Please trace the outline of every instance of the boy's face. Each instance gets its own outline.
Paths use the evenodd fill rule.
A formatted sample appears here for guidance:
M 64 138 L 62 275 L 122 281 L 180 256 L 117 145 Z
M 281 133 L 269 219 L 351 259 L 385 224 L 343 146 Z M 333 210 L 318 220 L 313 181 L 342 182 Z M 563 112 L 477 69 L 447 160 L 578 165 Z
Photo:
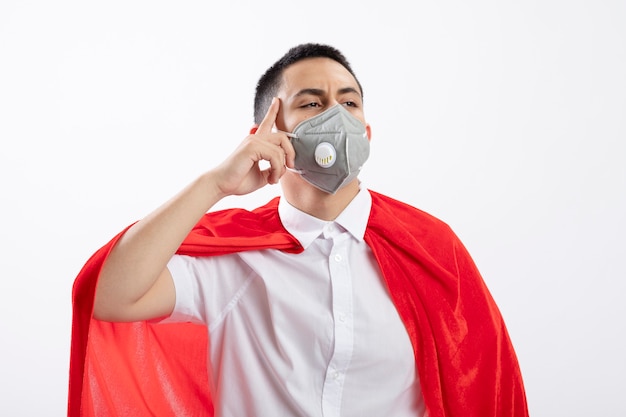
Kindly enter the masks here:
M 299 61 L 286 68 L 283 73 L 282 85 L 277 95 L 281 102 L 280 109 L 276 119 L 276 127 L 282 131 L 292 132 L 299 123 L 320 113 L 337 104 L 342 104 L 353 115 L 363 122 L 367 126 L 368 137 L 371 132 L 364 117 L 362 96 L 358 84 L 350 72 L 333 59 L 316 57 Z

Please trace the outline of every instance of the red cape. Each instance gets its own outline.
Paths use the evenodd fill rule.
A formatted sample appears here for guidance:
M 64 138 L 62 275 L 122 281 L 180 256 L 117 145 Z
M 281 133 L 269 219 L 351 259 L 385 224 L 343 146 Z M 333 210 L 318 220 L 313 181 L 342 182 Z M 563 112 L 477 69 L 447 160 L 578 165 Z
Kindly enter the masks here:
M 446 224 L 428 214 L 372 191 L 372 208 L 365 237 L 377 260 L 412 343 L 424 398 L 430 417 L 527 417 L 528 413 L 523 383 L 517 359 L 501 315 L 470 256 L 460 241 Z M 68 416 L 213 416 L 213 406 L 207 382 L 207 328 L 193 324 L 114 323 L 102 322 L 92 318 L 95 288 L 101 266 L 123 231 L 89 258 L 75 281 L 73 291 L 73 315 L 68 405 Z M 239 251 L 272 248 L 297 253 L 302 251 L 299 242 L 284 229 L 277 215 L 278 197 L 254 211 L 231 209 L 205 215 L 180 247 L 178 253 L 196 256 L 211 256 Z

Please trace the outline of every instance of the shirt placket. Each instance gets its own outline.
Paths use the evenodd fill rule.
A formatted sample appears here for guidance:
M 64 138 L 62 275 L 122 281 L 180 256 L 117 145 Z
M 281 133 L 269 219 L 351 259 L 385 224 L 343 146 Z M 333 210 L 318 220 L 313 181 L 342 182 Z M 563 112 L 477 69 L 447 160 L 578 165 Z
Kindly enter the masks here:
M 352 356 L 354 335 L 353 320 L 352 291 L 352 283 L 348 255 L 348 233 L 339 233 L 335 225 L 329 224 L 323 233 L 332 239 L 332 248 L 329 255 L 329 269 L 332 292 L 332 308 L 334 328 L 334 349 L 327 368 L 322 395 L 322 409 L 324 417 L 340 416 L 341 402 L 346 373 Z

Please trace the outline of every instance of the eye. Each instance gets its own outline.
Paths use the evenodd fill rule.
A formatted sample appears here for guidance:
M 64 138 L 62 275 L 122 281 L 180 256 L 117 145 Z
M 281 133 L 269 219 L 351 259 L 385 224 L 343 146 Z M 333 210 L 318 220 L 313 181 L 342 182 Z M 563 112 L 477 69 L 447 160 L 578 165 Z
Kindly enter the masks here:
M 310 108 L 316 108 L 321 106 L 321 104 L 317 102 L 312 102 L 305 104 L 301 107 L 305 108 L 309 107 Z
M 350 107 L 358 107 L 358 104 L 356 102 L 352 101 L 347 101 L 343 103 L 345 106 Z

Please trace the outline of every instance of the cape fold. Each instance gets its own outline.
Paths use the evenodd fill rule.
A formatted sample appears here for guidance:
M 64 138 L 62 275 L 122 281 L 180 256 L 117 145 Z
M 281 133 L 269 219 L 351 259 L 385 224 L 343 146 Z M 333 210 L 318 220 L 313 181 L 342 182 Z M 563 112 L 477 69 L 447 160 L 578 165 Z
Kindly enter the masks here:
M 424 212 L 370 190 L 372 197 L 372 208 L 365 237 L 377 260 L 394 302 L 411 340 L 424 397 L 430 417 L 472 416 L 481 417 L 527 417 L 528 413 L 522 378 L 515 353 L 500 313 L 466 249 L 447 225 Z M 68 402 L 68 416 L 214 416 L 213 404 L 209 390 L 207 363 L 207 327 L 190 323 L 160 324 L 146 322 L 114 323 L 98 321 L 92 317 L 94 296 L 99 272 L 111 249 L 126 230 L 126 228 L 90 257 L 77 277 L 73 289 L 73 313 Z M 278 249 L 297 254 L 302 251 L 300 243 L 283 228 L 277 213 L 278 197 L 256 210 L 229 209 L 205 215 L 181 245 L 177 253 L 194 256 L 211 256 L 247 250 Z

